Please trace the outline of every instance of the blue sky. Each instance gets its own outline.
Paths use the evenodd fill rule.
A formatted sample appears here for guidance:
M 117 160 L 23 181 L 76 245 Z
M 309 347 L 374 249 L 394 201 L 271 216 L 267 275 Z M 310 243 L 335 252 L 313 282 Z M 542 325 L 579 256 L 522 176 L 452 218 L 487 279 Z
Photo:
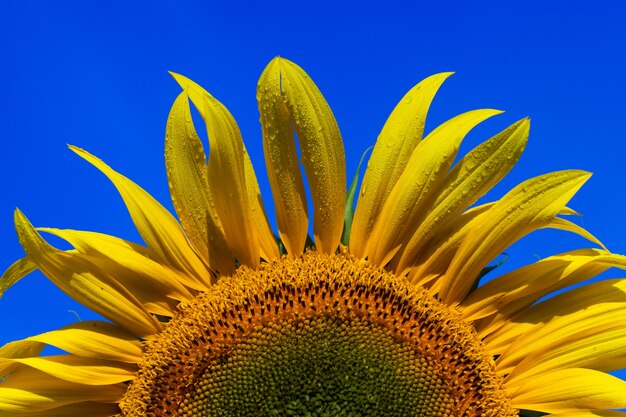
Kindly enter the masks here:
M 373 143 L 386 118 L 402 95 L 421 79 L 436 72 L 455 71 L 435 99 L 426 130 L 461 112 L 484 106 L 507 111 L 469 134 L 463 152 L 525 115 L 532 118 L 530 142 L 516 169 L 488 196 L 495 200 L 522 180 L 549 171 L 578 167 L 595 174 L 570 204 L 585 216 L 577 220 L 615 252 L 626 253 L 626 199 L 623 168 L 626 151 L 626 82 L 623 75 L 626 62 L 626 4 L 609 0 L 593 6 L 581 1 L 557 2 L 534 1 L 514 2 L 387 2 L 383 5 L 364 2 L 271 3 L 217 2 L 101 2 L 107 6 L 82 5 L 78 2 L 34 2 L 7 0 L 0 6 L 1 91 L 0 216 L 0 270 L 24 255 L 13 230 L 13 210 L 17 206 L 38 226 L 94 230 L 134 240 L 139 239 L 117 193 L 102 175 L 67 149 L 67 142 L 88 149 L 146 189 L 171 209 L 163 160 L 164 129 L 169 108 L 180 89 L 166 71 L 180 72 L 200 83 L 229 108 L 238 122 L 258 173 L 272 222 L 273 212 L 264 166 L 255 90 L 258 77 L 271 58 L 279 54 L 301 65 L 317 83 L 333 109 L 344 138 L 349 178 L 353 175 L 362 152 Z M 0 344 L 75 322 L 77 313 L 84 320 L 95 316 L 72 301 L 36 272 L 15 286 L 0 300 Z M 513 246 L 507 270 L 549 255 L 587 245 L 582 239 L 559 232 L 540 231 Z M 606 276 L 624 276 L 615 271 Z

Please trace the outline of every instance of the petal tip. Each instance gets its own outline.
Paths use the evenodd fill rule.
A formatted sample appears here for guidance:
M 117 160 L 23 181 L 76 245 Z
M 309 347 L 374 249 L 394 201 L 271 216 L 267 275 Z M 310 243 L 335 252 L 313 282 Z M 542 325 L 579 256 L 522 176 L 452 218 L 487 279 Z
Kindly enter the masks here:
M 16 207 L 14 211 L 14 220 L 16 223 L 19 222 L 23 221 L 26 218 L 22 211 L 17 207 Z
M 70 150 L 79 155 L 81 155 L 87 153 L 89 153 L 88 152 L 81 148 L 71 144 L 67 144 L 67 146 Z
M 528 116 L 521 119 L 517 122 L 516 123 L 518 124 L 516 129 L 524 130 L 523 131 L 527 137 L 530 130 L 531 120 Z
M 189 88 L 190 84 L 190 79 L 178 73 L 172 71 L 168 71 L 169 75 L 170 74 L 183 90 L 187 90 Z

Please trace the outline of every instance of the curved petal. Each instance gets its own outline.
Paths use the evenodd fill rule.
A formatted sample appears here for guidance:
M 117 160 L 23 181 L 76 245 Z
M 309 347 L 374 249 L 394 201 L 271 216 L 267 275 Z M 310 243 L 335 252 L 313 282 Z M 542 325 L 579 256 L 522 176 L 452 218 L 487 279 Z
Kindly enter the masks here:
M 591 175 L 585 171 L 568 170 L 544 175 L 525 181 L 510 191 L 489 210 L 489 215 L 484 216 L 474 223 L 473 230 L 462 243 L 447 271 L 440 294 L 442 301 L 449 304 L 460 303 L 467 294 L 481 269 L 515 241 L 534 230 L 548 225 L 565 206 L 570 199 Z
M 586 280 L 612 267 L 626 269 L 626 257 L 598 249 L 583 249 L 552 256 L 515 270 L 489 281 L 471 293 L 462 303 L 462 313 L 467 320 L 475 320 L 498 313 L 502 318 L 491 325 L 496 325 L 508 320 L 518 312 L 524 310 L 549 293 Z
M 278 247 L 276 238 L 269 223 L 263 203 L 261 193 L 256 175 L 252 163 L 248 154 L 244 148 L 244 168 L 246 180 L 248 196 L 251 208 L 251 215 L 258 232 L 258 242 L 262 258 L 268 261 L 280 257 L 280 253 Z
M 25 367 L 10 375 L 8 379 L 0 384 L 0 415 L 4 415 L 3 411 L 11 412 L 11 415 L 37 415 L 41 412 L 41 416 L 60 416 L 68 414 L 57 414 L 64 410 L 79 411 L 81 407 L 70 407 L 69 405 L 87 401 L 96 402 L 100 401 L 113 403 L 120 400 L 126 390 L 126 385 L 121 383 L 106 385 L 91 385 L 70 382 L 53 377 L 41 371 L 29 367 Z M 74 414 L 92 416 L 91 411 L 95 412 L 103 408 L 92 402 L 90 408 L 82 407 L 88 410 L 89 414 Z M 107 410 L 114 409 L 108 405 Z
M 6 290 L 12 286 L 24 277 L 34 271 L 37 267 L 35 265 L 27 256 L 16 261 L 4 272 L 0 278 L 0 298 L 6 291 Z
M 518 314 L 503 314 L 498 316 L 486 326 L 478 329 L 479 336 L 483 339 L 486 348 L 495 355 L 500 354 L 513 343 L 529 332 L 541 327 L 546 323 L 558 317 L 576 313 L 590 308 L 596 305 L 617 305 L 626 301 L 625 290 L 625 283 L 620 280 L 609 280 L 590 284 L 560 294 L 541 302 L 535 304 L 527 300 L 523 303 L 534 305 L 512 310 Z M 573 284 L 581 281 L 576 277 L 589 278 L 585 269 L 591 269 L 591 262 L 586 266 L 568 276 L 563 280 L 568 280 Z M 605 271 L 609 266 L 605 266 L 600 270 Z M 555 290 L 561 289 L 559 285 Z M 613 307 L 603 307 L 609 309 Z
M 291 125 L 291 117 L 283 101 L 281 87 L 281 75 L 277 63 L 273 59 L 264 71 L 259 80 L 257 90 L 257 97 L 263 134 L 263 145 L 268 176 L 274 201 L 279 235 L 288 253 L 297 255 L 303 252 L 307 236 L 309 222 L 306 197 L 298 160 L 296 146 Z
M 438 191 L 457 153 L 462 140 L 476 125 L 490 117 L 502 113 L 498 110 L 483 109 L 468 112 L 452 118 L 437 128 L 422 141 L 415 148 L 404 170 L 385 202 L 368 239 L 368 245 L 365 253 L 369 261 L 377 265 L 386 265 L 407 237 L 407 225 L 416 224 L 428 209 L 428 197 Z
M 234 256 L 230 253 L 208 184 L 207 162 L 202 143 L 194 128 L 188 101 L 188 96 L 186 91 L 178 96 L 171 108 L 166 128 L 165 151 L 165 159 L 169 185 L 173 203 L 181 222 L 198 253 L 207 264 L 218 274 L 229 274 L 233 272 L 235 267 Z
M 65 240 L 74 246 L 78 252 L 92 257 L 93 262 L 112 276 L 122 285 L 146 305 L 149 310 L 152 306 L 160 311 L 152 311 L 157 314 L 172 316 L 177 301 L 190 301 L 195 297 L 185 286 L 192 287 L 196 284 L 185 274 L 154 261 L 150 255 L 154 255 L 149 249 L 113 236 L 93 232 L 72 230 L 66 230 L 47 228 L 38 228 L 37 230 L 52 234 Z
M 59 251 L 48 244 L 36 231 L 20 211 L 16 209 L 15 216 L 16 228 L 20 242 L 28 256 L 45 275 L 57 286 L 68 295 L 84 305 L 130 331 L 137 336 L 143 337 L 161 331 L 161 325 L 130 292 L 111 277 L 97 268 L 86 255 Z
M 452 73 L 447 72 L 433 75 L 425 79 L 411 89 L 400 101 L 396 106 L 386 122 L 376 142 L 363 179 L 355 213 L 351 232 L 350 249 L 355 256 L 364 257 L 367 242 L 384 203 L 403 172 L 415 148 L 421 142 L 428 110 L 435 95 L 442 84 Z
M 142 362 L 143 355 L 142 346 L 138 339 L 131 334 L 110 323 L 99 321 L 84 321 L 53 331 L 30 337 L 26 340 L 44 343 L 56 347 L 74 355 L 86 358 L 110 360 L 136 364 Z
M 187 238 L 175 218 L 147 192 L 127 178 L 113 170 L 101 160 L 81 149 L 71 146 L 71 150 L 93 165 L 109 178 L 122 197 L 137 229 L 143 239 L 150 248 L 154 250 L 172 267 L 187 272 L 198 281 L 195 289 L 203 289 L 211 285 L 212 279 L 211 275 L 189 244 Z
M 8 343 L 0 348 L 0 358 L 10 359 L 11 358 L 22 358 L 38 356 L 44 348 L 46 344 L 31 340 L 26 339 Z M 21 365 L 10 361 L 0 361 L 0 381 L 10 373 L 15 371 Z
M 408 273 L 408 280 L 415 285 L 424 285 L 435 276 L 440 276 L 445 272 L 462 242 L 466 238 L 467 234 L 471 229 L 473 222 L 480 216 L 485 215 L 494 203 L 488 203 L 473 208 L 463 213 L 453 220 L 444 228 L 438 231 L 436 235 L 430 240 L 421 252 L 418 259 Z
M 441 192 L 437 195 L 434 201 L 428 204 L 428 212 L 408 241 L 396 266 L 397 271 L 402 271 L 410 266 L 428 240 L 432 236 L 449 221 L 454 218 L 469 206 L 474 203 L 504 177 L 516 163 L 525 148 L 529 132 L 530 123 L 528 119 L 522 119 L 483 143 L 464 156 L 447 175 L 441 187 Z
M 574 368 L 576 369 L 566 369 L 535 376 L 527 380 L 517 380 L 509 384 L 505 383 L 505 388 L 511 395 L 511 403 L 513 407 L 520 409 L 527 409 L 553 413 L 564 412 L 574 412 L 583 409 L 622 408 L 626 407 L 626 382 L 615 377 L 602 372 L 586 369 Z
M 561 230 L 566 231 L 577 234 L 594 243 L 601 247 L 606 251 L 609 251 L 600 240 L 593 235 L 588 231 L 574 223 L 562 218 L 555 218 L 549 223 L 549 228 Z
M 550 417 L 626 417 L 626 413 L 617 411 L 607 410 L 579 410 L 575 411 L 562 413 L 556 413 L 550 414 Z
M 318 250 L 327 253 L 334 253 L 339 244 L 343 227 L 343 214 L 346 196 L 345 156 L 339 129 L 331 110 L 318 88 L 301 68 L 287 60 L 277 57 L 270 62 L 260 78 L 257 93 L 263 128 L 264 145 L 270 180 L 275 197 L 280 233 L 289 251 L 296 254 L 301 253 L 306 239 L 306 201 L 296 154 L 292 130 L 296 131 L 302 154 L 301 161 L 305 170 L 312 196 L 314 211 L 314 235 Z
M 0 358 L 0 362 L 9 362 L 18 363 L 40 371 L 53 377 L 69 382 L 78 384 L 103 386 L 116 384 L 134 379 L 137 371 L 137 366 L 118 362 L 86 358 L 66 354 L 62 355 L 41 357 L 15 358 L 10 359 Z M 11 374 L 8 379 L 8 381 L 14 380 Z M 5 386 L 4 382 L 1 386 Z
M 179 74 L 171 73 L 180 86 L 186 90 L 206 124 L 210 148 L 208 166 L 208 182 L 218 216 L 221 222 L 229 246 L 241 263 L 255 267 L 259 264 L 260 245 L 267 241 L 267 236 L 258 237 L 260 233 L 267 233 L 267 230 L 257 223 L 258 217 L 264 211 L 256 212 L 259 202 L 250 197 L 253 190 L 249 190 L 250 174 L 246 172 L 250 167 L 246 168 L 246 151 L 238 126 L 228 109 L 195 82 Z
M 612 371 L 626 367 L 626 293 L 624 293 L 621 302 L 593 305 L 583 310 L 559 317 L 544 323 L 537 324 L 534 329 L 517 337 L 501 355 L 497 362 L 497 371 L 509 375 L 507 379 L 524 378 L 562 368 L 588 368 L 603 371 Z
M 11 417 L 74 417 L 78 416 L 101 417 L 107 417 L 118 416 L 120 411 L 118 405 L 115 403 L 104 403 L 90 402 L 86 401 L 53 408 L 40 411 L 33 411 L 21 412 L 11 411 Z M 56 406 L 57 402 L 45 396 L 42 396 L 43 400 L 52 400 Z M 0 416 L 6 416 L 0 412 Z

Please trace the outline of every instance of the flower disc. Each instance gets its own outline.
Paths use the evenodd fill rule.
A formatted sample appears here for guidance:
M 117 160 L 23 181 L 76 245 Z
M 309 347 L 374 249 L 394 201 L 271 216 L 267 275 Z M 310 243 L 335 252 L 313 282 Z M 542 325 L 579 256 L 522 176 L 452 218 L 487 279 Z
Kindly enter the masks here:
M 454 311 L 436 301 L 422 289 L 410 287 L 388 272 L 346 255 L 325 255 L 309 253 L 299 258 L 286 258 L 262 265 L 259 270 L 241 269 L 232 277 L 224 278 L 212 289 L 184 307 L 163 332 L 149 341 L 144 363 L 121 403 L 123 413 L 128 416 L 151 415 L 246 417 L 251 416 L 500 416 L 515 415 L 496 375 L 492 359 L 485 352 L 471 327 Z

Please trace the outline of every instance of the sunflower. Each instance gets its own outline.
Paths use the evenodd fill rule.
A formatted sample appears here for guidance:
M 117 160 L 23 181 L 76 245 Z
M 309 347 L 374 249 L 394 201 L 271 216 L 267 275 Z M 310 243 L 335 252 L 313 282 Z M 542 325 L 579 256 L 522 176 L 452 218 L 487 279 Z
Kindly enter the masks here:
M 145 244 L 139 244 L 96 232 L 33 227 L 21 211 L 15 211 L 16 229 L 26 256 L 9 267 L 0 281 L 2 292 L 37 268 L 68 295 L 104 317 L 108 321 L 86 321 L 7 344 L 0 349 L 0 415 L 23 416 L 468 416 L 618 416 L 626 404 L 626 382 L 607 373 L 626 367 L 626 279 L 613 279 L 575 286 L 612 267 L 626 269 L 626 257 L 610 253 L 592 234 L 559 216 L 577 214 L 566 205 L 591 174 L 574 170 L 555 172 L 527 180 L 496 201 L 476 206 L 475 202 L 507 174 L 520 157 L 528 137 L 530 120 L 522 118 L 454 162 L 462 140 L 474 126 L 501 112 L 489 109 L 469 111 L 446 121 L 423 138 L 425 118 L 434 95 L 450 73 L 436 74 L 419 83 L 403 97 L 385 124 L 372 151 L 359 192 L 356 179 L 347 187 L 343 144 L 335 118 L 318 88 L 302 69 L 288 60 L 276 58 L 263 70 L 257 91 L 267 169 L 275 203 L 278 237 L 268 222 L 253 167 L 234 119 L 222 104 L 190 79 L 172 74 L 183 90 L 172 106 L 166 127 L 165 160 L 171 195 L 180 222 L 140 187 L 83 149 L 69 147 L 107 176 L 119 192 Z M 519 238 L 539 228 L 555 228 L 579 234 L 598 245 L 548 257 L 485 282 L 480 281 L 494 259 Z M 211 151 L 208 160 L 193 124 L 189 99 L 205 122 Z M 71 244 L 71 250 L 54 249 L 41 235 L 52 234 Z M 312 239 L 303 172 L 312 198 Z M 64 354 L 40 356 L 46 344 L 62 350 Z

